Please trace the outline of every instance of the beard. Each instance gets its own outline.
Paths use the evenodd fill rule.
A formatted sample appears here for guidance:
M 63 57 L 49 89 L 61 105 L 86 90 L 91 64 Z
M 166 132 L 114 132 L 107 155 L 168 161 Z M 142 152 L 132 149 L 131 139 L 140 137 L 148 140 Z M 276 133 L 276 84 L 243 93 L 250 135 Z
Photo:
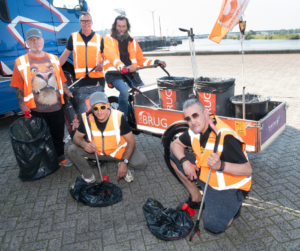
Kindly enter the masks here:
M 116 37 L 118 41 L 122 41 L 129 38 L 130 35 L 129 34 L 127 29 L 123 34 L 121 34 L 117 31 L 119 30 L 115 30 L 113 33 L 115 37 Z

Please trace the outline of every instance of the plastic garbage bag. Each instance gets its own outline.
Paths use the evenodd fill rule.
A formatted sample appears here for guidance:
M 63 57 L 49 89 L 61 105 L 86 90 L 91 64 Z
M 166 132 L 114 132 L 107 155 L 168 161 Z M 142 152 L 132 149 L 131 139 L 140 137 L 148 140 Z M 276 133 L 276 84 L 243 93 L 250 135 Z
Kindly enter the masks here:
M 146 203 L 143 206 L 143 211 L 147 221 L 147 225 L 152 234 L 158 238 L 166 241 L 177 240 L 186 237 L 191 231 L 194 225 L 194 224 L 189 215 L 186 211 L 181 212 L 171 208 L 164 208 L 161 203 L 154 199 L 148 198 Z
M 118 203 L 122 200 L 122 193 L 121 189 L 117 186 L 109 182 L 104 181 L 96 184 L 92 183 L 88 183 L 82 178 L 78 177 L 73 187 L 71 187 L 70 192 L 73 198 L 83 205 L 87 205 L 93 207 L 104 207 Z
M 22 117 L 14 122 L 9 128 L 8 131 L 11 137 L 12 146 L 15 154 L 16 159 L 20 169 L 19 174 L 19 178 L 23 181 L 30 181 L 42 178 L 50 174 L 55 171 L 59 168 L 58 158 L 55 150 L 50 132 L 46 122 L 41 118 L 33 117 L 35 118 L 26 118 Z

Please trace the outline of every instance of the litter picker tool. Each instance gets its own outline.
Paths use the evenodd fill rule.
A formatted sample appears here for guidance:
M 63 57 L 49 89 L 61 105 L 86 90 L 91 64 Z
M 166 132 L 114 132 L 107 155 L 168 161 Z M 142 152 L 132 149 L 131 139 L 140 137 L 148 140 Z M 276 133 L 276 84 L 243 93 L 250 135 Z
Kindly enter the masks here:
M 244 71 L 244 63 L 243 56 L 244 52 L 243 50 L 244 34 L 246 27 L 246 21 L 243 21 L 242 16 L 239 22 L 240 36 L 241 47 L 242 61 L 242 77 L 243 93 L 243 119 L 245 119 L 245 94 Z
M 93 137 L 91 130 L 91 127 L 88 116 L 90 113 L 91 112 L 86 112 L 86 118 L 88 122 L 88 125 L 90 129 L 90 132 L 87 132 L 88 137 L 91 143 L 92 141 L 94 146 L 95 146 L 95 145 Z M 96 159 L 99 172 L 100 176 L 101 182 L 103 182 L 103 179 L 100 165 L 97 152 L 95 152 L 95 155 Z
M 161 65 L 159 63 L 160 68 L 168 75 L 169 78 L 170 76 L 170 75 L 168 71 Z
M 68 87 L 70 89 L 71 88 L 76 84 L 90 73 L 94 71 L 95 70 L 97 66 L 96 66 L 92 69 L 82 77 L 76 81 L 71 85 Z
M 210 178 L 211 173 L 211 169 L 210 167 L 206 182 L 203 194 L 202 201 L 198 215 L 196 223 L 194 228 L 191 233 L 189 241 L 190 239 L 191 243 L 196 232 L 199 237 L 200 235 L 200 230 L 199 225 L 202 211 L 204 203 L 207 190 L 208 185 Z M 214 153 L 216 153 L 218 148 L 219 142 L 220 140 L 221 132 L 217 135 L 217 133 L 215 129 L 213 128 L 212 128 L 216 134 L 217 136 L 216 139 L 214 147 Z
M 130 87 L 139 93 L 145 98 L 149 101 L 155 106 L 158 108 L 160 108 L 156 103 L 144 94 L 144 93 L 134 86 L 130 78 L 126 74 L 122 75 L 125 76 L 125 77 L 129 82 L 131 86 Z M 123 69 L 126 67 L 123 67 L 121 71 L 123 74 Z M 124 71 L 125 73 L 125 70 Z
M 194 80 L 198 78 L 197 66 L 195 50 L 194 39 L 195 34 L 193 34 L 193 30 L 191 27 L 190 30 L 182 29 L 184 28 L 179 28 L 179 30 L 183 32 L 187 32 L 188 33 L 189 41 L 190 51 L 191 55 L 191 59 L 193 71 Z

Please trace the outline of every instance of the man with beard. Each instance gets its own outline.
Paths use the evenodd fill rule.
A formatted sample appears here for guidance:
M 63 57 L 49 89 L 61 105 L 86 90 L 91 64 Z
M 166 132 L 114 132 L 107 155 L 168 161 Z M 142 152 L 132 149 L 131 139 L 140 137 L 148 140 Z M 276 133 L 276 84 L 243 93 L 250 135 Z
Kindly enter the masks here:
M 128 80 L 118 72 L 124 67 L 127 67 L 129 72 L 128 75 L 132 81 L 135 86 L 140 86 L 144 85 L 144 84 L 136 71 L 136 67 L 140 66 L 144 66 L 156 64 L 160 64 L 164 67 L 166 67 L 166 63 L 164 61 L 156 60 L 149 60 L 143 57 L 143 53 L 137 41 L 130 36 L 128 32 L 130 31 L 130 24 L 128 20 L 125 16 L 121 15 L 115 18 L 115 20 L 112 26 L 111 33 L 104 37 L 104 67 L 106 82 L 111 84 L 120 92 L 119 99 L 119 110 L 123 112 L 125 117 L 127 116 L 128 108 L 129 86 L 125 82 Z
M 41 31 L 33 27 L 26 32 L 26 43 L 29 48 L 29 53 L 16 59 L 15 65 L 11 82 L 11 86 L 16 88 L 16 95 L 21 111 L 25 114 L 25 110 L 30 110 L 33 117 L 41 117 L 47 122 L 53 141 L 60 165 L 69 166 L 73 163 L 65 157 L 64 150 L 64 144 L 63 140 L 64 134 L 64 113 L 62 107 L 64 103 L 63 97 L 64 93 L 69 97 L 73 97 L 65 82 L 67 81 L 60 65 L 58 59 L 55 55 L 43 52 L 44 42 Z
M 99 85 L 105 88 L 105 82 L 103 70 L 102 56 L 103 48 L 103 40 L 101 36 L 93 31 L 92 28 L 93 23 L 91 14 L 87 12 L 82 12 L 79 17 L 81 29 L 79 32 L 72 33 L 67 43 L 65 50 L 59 59 L 61 65 L 64 65 L 68 58 L 71 52 L 73 51 L 73 59 L 75 75 L 76 79 L 79 79 L 89 72 L 92 69 L 97 65 L 96 69 L 76 84 L 76 87 L 80 87 L 89 85 L 92 86 L 96 86 L 99 82 Z

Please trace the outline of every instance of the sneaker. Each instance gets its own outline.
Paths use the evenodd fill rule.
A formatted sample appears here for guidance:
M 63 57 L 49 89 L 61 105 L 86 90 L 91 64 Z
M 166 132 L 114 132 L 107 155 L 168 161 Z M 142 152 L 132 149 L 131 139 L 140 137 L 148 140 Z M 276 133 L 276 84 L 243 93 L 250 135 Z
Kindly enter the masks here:
M 67 167 L 72 166 L 73 164 L 73 162 L 69 159 L 66 158 L 65 155 L 60 155 L 62 156 L 58 157 L 59 166 L 60 165 Z
M 96 179 L 93 173 L 92 176 L 89 178 L 85 178 L 82 174 L 82 178 L 88 183 L 95 183 Z
M 202 201 L 198 202 L 196 202 L 192 201 L 191 195 L 190 194 L 188 200 L 184 203 L 187 203 L 189 207 L 196 210 L 196 209 L 200 209 L 200 208 Z M 203 209 L 205 209 L 205 204 L 203 204 Z
M 128 168 L 127 173 L 124 178 L 126 182 L 127 181 L 129 183 L 133 181 L 134 179 L 134 178 L 130 170 Z

